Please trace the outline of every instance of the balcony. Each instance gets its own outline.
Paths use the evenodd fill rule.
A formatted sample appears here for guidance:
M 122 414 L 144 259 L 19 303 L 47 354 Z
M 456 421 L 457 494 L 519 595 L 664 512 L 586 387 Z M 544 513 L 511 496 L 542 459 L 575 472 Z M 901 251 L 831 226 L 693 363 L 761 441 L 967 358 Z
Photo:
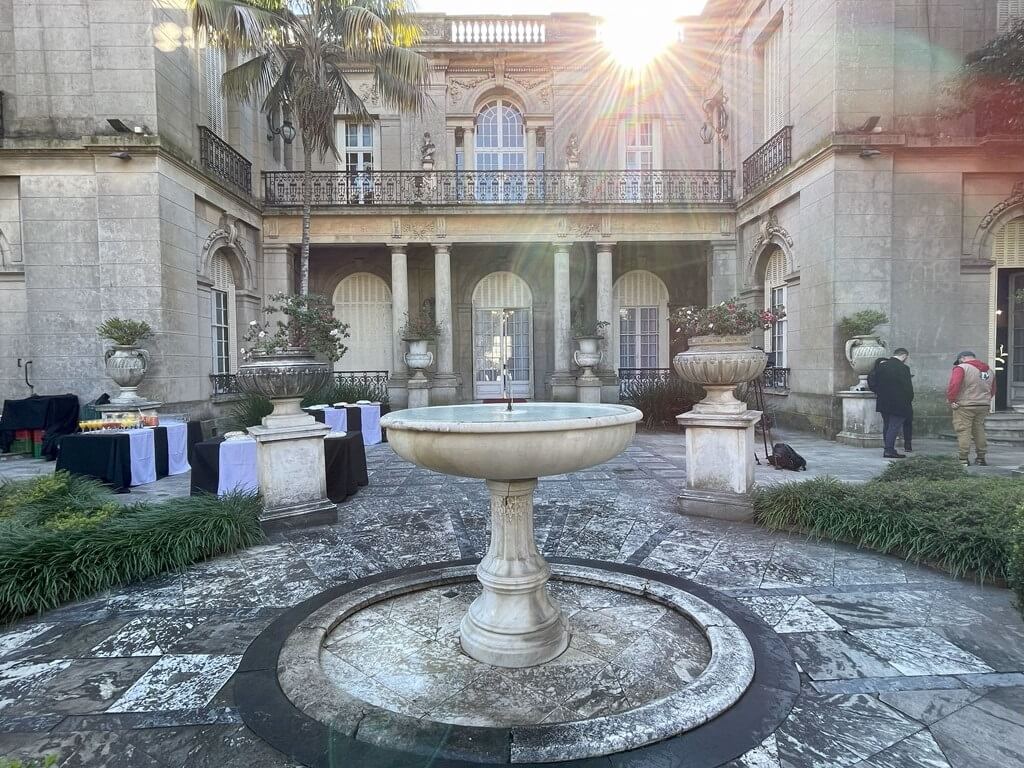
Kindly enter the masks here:
M 648 206 L 727 203 L 733 201 L 733 171 L 663 170 L 659 171 L 381 171 L 350 173 L 339 171 L 313 172 L 311 204 L 315 207 L 353 206 L 461 206 L 466 205 L 587 206 L 628 205 Z M 302 205 L 303 172 L 299 171 L 264 172 L 264 201 L 267 206 L 297 207 Z
M 251 162 L 238 152 L 206 126 L 199 125 L 200 165 L 212 175 L 227 185 L 248 196 L 252 194 L 251 169 Z
M 790 367 L 782 367 L 768 366 L 762 374 L 761 383 L 764 390 L 776 392 L 784 392 L 789 390 Z
M 788 167 L 792 160 L 792 126 L 786 126 L 777 133 L 743 162 L 743 189 L 744 195 L 748 195 L 757 190 Z
M 448 42 L 462 44 L 524 44 L 528 45 L 541 44 L 547 42 L 547 17 L 527 17 L 515 18 L 482 16 L 484 17 L 449 18 L 446 37 Z

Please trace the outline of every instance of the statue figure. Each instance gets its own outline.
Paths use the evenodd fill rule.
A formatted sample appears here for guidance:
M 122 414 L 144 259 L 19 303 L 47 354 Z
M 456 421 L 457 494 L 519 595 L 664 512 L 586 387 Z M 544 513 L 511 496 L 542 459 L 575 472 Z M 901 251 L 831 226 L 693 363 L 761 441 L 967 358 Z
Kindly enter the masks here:
M 572 133 L 569 137 L 566 149 L 566 160 L 567 166 L 570 170 L 575 169 L 579 166 L 580 158 L 580 150 L 578 137 L 576 133 Z
M 421 161 L 424 166 L 433 165 L 436 148 L 431 139 L 431 136 L 429 132 L 425 132 L 421 146 Z

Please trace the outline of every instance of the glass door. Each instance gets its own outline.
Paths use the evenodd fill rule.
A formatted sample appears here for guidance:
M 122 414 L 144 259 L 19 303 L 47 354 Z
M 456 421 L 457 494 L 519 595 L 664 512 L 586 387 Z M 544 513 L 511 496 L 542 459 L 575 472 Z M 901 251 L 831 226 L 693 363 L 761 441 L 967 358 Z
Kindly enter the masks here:
M 1024 273 L 1018 273 L 1010 276 L 1009 291 L 1009 310 L 1008 347 L 1009 359 L 1007 365 L 1008 397 L 1010 406 L 1024 406 L 1024 302 L 1016 301 L 1015 297 L 1019 295 L 1024 296 Z
M 532 394 L 532 378 L 531 363 L 532 357 L 531 310 L 527 308 L 476 308 L 473 315 L 474 338 L 474 398 L 479 399 L 499 399 L 504 396 L 503 375 L 508 375 L 513 397 L 526 398 Z

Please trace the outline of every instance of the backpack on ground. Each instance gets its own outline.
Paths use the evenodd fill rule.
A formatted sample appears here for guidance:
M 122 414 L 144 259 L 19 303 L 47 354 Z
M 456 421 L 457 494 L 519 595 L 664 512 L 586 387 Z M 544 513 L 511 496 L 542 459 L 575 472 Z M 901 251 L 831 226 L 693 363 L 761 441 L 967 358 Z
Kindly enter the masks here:
M 807 461 L 789 445 L 784 443 L 776 443 L 773 447 L 772 455 L 769 459 L 769 463 L 773 465 L 777 469 L 782 469 L 794 471 L 806 471 L 807 465 Z

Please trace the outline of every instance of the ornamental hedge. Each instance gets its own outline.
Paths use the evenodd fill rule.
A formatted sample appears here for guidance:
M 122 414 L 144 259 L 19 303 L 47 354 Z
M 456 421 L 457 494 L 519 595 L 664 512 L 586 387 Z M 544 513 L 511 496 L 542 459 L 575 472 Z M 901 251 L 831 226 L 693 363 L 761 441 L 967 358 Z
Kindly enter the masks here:
M 215 556 L 248 547 L 262 540 L 259 518 L 261 503 L 257 495 L 203 496 L 176 498 L 159 502 L 144 501 L 128 505 L 119 504 L 102 485 L 92 480 L 58 472 L 51 476 L 0 483 L 0 623 L 4 623 L 118 586 L 138 581 Z
M 770 528 L 803 532 L 817 538 L 844 542 L 934 566 L 956 576 L 969 576 L 983 581 L 992 580 L 1005 581 L 1015 592 L 1024 611 L 1024 481 L 1015 478 L 972 476 L 948 459 L 937 457 L 917 457 L 891 466 L 879 478 L 865 484 L 846 483 L 830 478 L 820 478 L 759 490 L 754 497 L 755 521 Z

